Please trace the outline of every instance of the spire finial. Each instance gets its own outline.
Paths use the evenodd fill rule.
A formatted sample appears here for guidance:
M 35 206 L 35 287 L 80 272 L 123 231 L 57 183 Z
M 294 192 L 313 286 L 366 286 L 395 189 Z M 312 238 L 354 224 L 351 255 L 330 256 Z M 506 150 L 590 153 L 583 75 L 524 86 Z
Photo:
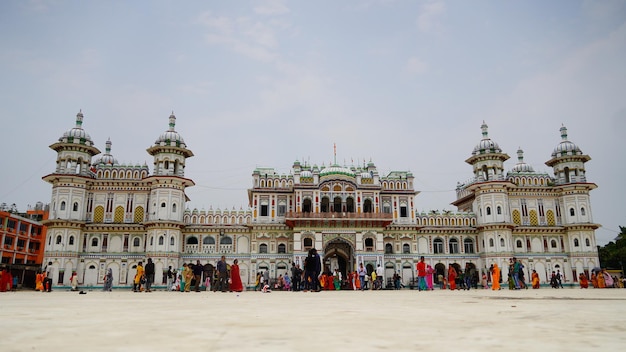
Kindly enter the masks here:
M 81 128 L 83 120 L 83 116 L 82 109 L 80 109 L 76 116 L 76 126 L 77 128 Z
M 564 125 L 563 123 L 560 129 L 561 135 L 562 140 L 567 140 L 567 129 Z
M 112 143 L 110 139 L 110 136 L 105 144 L 106 146 L 106 154 L 110 154 Z
M 483 139 L 487 139 L 488 137 L 488 126 L 483 119 L 483 124 L 481 126 L 482 133 L 483 137 Z
M 517 153 L 518 157 L 518 162 L 521 163 L 523 162 L 523 153 L 524 153 L 522 149 L 520 148 L 522 147 L 518 147 Z
M 169 117 L 169 131 L 175 131 L 175 124 L 176 118 L 173 111 L 172 110 L 172 114 Z

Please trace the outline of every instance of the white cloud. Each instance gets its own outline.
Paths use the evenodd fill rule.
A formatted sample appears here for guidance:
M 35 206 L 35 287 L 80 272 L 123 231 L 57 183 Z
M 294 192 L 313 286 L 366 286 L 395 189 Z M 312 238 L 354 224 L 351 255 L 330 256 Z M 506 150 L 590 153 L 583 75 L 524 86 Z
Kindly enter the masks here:
M 265 15 L 279 15 L 284 14 L 290 12 L 289 8 L 285 5 L 283 0 L 266 0 L 261 4 L 257 5 L 254 9 L 255 13 Z
M 424 32 L 430 32 L 438 27 L 438 20 L 440 16 L 444 13 L 446 8 L 444 2 L 437 0 L 432 0 L 434 1 L 429 1 L 420 6 L 419 13 L 417 20 L 417 24 L 419 29 Z
M 418 58 L 414 57 L 411 57 L 408 61 L 406 65 L 406 68 L 409 73 L 416 74 L 422 74 L 428 71 L 428 64 Z

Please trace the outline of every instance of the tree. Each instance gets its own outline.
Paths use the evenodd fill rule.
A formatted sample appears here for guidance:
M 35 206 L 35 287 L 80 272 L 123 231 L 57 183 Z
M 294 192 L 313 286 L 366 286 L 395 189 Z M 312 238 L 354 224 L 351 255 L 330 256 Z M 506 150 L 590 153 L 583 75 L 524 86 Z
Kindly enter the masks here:
M 601 267 L 611 269 L 619 269 L 623 271 L 626 264 L 626 227 L 620 226 L 620 232 L 614 241 L 609 242 L 608 244 L 602 247 L 598 246 L 598 253 L 601 265 Z

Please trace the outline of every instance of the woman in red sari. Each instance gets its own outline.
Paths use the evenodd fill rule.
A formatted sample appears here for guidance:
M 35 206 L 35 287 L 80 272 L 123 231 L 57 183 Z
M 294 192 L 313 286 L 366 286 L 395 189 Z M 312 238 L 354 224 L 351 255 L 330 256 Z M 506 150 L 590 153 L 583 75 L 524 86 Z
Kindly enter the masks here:
M 233 265 L 231 265 L 230 278 L 231 283 L 230 284 L 230 290 L 236 292 L 241 292 L 243 291 L 243 287 L 240 275 L 240 270 L 238 265 L 238 261 L 239 260 L 235 259 Z
M 587 278 L 585 274 L 586 273 L 580 273 L 579 278 L 579 284 L 581 288 L 588 288 L 589 283 Z
M 539 289 L 540 287 L 540 281 L 538 273 L 537 274 L 536 270 L 533 270 L 531 278 L 532 280 L 532 285 L 533 289 Z
M 451 265 L 449 265 L 448 276 L 448 283 L 449 281 L 450 290 L 455 290 L 456 288 L 456 281 L 457 273 L 455 268 Z
M 598 278 L 596 277 L 596 273 L 592 272 L 591 275 L 591 283 L 593 286 L 593 288 L 598 288 Z
M 36 275 L 36 286 L 35 290 L 38 291 L 44 291 L 43 282 L 44 276 L 43 272 L 39 271 L 38 271 Z
M 500 282 L 499 284 L 500 278 L 500 270 L 497 264 L 494 263 L 493 265 L 492 278 L 492 290 L 500 290 Z

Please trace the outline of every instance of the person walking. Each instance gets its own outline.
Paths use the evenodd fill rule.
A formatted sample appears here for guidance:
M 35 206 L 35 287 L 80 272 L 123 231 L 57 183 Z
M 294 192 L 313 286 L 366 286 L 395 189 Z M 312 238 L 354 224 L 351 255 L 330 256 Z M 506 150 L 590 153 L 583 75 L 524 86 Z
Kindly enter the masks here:
M 228 278 L 229 278 L 227 266 L 225 256 L 222 256 L 220 260 L 217 264 L 217 269 L 219 281 L 219 290 L 222 292 L 227 292 L 228 290 Z
M 146 288 L 146 292 L 151 292 L 151 288 L 155 278 L 155 266 L 151 258 L 147 258 L 147 263 L 145 267 Z
M 174 274 L 172 270 L 172 266 L 170 266 L 168 267 L 167 276 L 167 291 L 171 291 L 174 281 Z
M 144 269 L 143 264 L 141 261 L 137 263 L 136 272 L 133 282 L 133 292 L 141 292 L 141 281 L 144 277 Z
M 360 289 L 363 290 L 364 290 L 365 284 L 365 277 L 367 276 L 367 272 L 365 268 L 364 267 L 363 263 L 360 263 L 359 267 L 357 272 L 358 274 L 360 285 Z
M 199 260 L 197 260 L 197 262 L 193 267 L 193 271 L 195 282 L 195 292 L 200 292 L 201 280 L 202 275 L 203 271 L 203 267 Z
M 183 274 L 182 272 L 184 279 L 184 292 L 190 292 L 193 278 L 193 272 L 192 268 L 193 264 L 189 263 L 190 264 L 183 264 Z
M 107 272 L 104 279 L 104 284 L 103 291 L 107 292 L 111 292 L 112 291 L 113 275 L 112 268 L 108 268 Z
M 378 283 L 377 286 L 378 289 L 381 290 L 384 288 L 384 270 L 383 268 L 379 263 L 376 270 L 376 275 Z
M 416 266 L 418 279 L 418 289 L 419 291 L 426 290 L 428 289 L 426 281 L 426 265 L 424 256 L 421 256 L 419 261 Z

